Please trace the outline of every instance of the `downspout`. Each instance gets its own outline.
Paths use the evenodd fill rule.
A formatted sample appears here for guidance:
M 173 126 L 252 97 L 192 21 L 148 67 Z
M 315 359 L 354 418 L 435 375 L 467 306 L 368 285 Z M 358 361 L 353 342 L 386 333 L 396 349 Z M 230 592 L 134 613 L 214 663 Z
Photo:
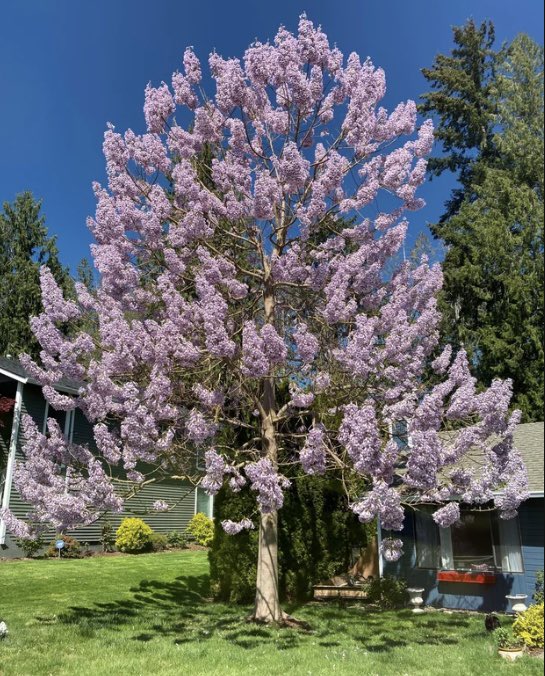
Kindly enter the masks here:
M 19 382 L 17 387 L 14 410 L 13 421 L 9 450 L 2 501 L 1 505 L 2 509 L 8 509 L 10 504 L 11 493 L 16 456 L 17 445 L 21 420 L 23 383 Z M 6 538 L 6 523 L 2 518 L 0 521 L 0 545 L 4 545 Z

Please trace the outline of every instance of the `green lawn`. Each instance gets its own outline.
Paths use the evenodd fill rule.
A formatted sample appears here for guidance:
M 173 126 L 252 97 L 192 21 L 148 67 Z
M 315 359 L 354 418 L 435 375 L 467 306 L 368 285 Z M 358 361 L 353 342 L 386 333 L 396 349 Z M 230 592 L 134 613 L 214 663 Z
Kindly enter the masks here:
M 311 632 L 251 626 L 243 620 L 249 609 L 209 602 L 206 552 L 187 552 L 101 558 L 72 561 L 27 561 L 0 563 L 0 618 L 7 622 L 11 635 L 0 643 L 0 672 L 1 676 L 54 674 L 87 675 L 215 674 L 304 675 L 327 674 L 449 676 L 544 673 L 542 661 L 527 657 L 511 666 L 496 655 L 491 638 L 485 632 L 482 617 L 436 613 L 414 616 L 410 611 L 379 613 L 356 607 L 316 604 L 288 609 L 314 627 Z

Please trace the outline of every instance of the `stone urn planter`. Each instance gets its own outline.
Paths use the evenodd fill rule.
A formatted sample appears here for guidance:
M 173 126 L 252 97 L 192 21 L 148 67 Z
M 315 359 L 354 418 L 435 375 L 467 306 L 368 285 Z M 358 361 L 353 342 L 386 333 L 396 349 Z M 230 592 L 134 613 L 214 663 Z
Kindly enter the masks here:
M 501 646 L 498 650 L 498 654 L 504 659 L 508 661 L 514 662 L 525 653 L 523 647 L 507 648 L 501 648 Z
M 498 654 L 505 660 L 513 662 L 524 654 L 524 645 L 520 638 L 514 635 L 512 629 L 500 628 L 495 631 L 495 637 L 497 642 Z
M 408 588 L 407 590 L 410 596 L 410 603 L 413 607 L 412 612 L 416 614 L 425 613 L 421 606 L 423 605 L 423 598 L 424 588 Z
M 509 604 L 508 613 L 515 614 L 527 611 L 526 601 L 529 595 L 523 594 L 519 594 L 517 595 L 506 595 L 506 599 L 508 600 Z

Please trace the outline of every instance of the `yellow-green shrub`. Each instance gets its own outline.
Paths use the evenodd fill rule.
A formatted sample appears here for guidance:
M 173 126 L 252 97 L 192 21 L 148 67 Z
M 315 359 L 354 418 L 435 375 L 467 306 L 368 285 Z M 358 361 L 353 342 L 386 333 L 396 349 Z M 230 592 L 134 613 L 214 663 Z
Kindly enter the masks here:
M 142 520 L 138 518 L 125 518 L 121 523 L 116 533 L 116 548 L 120 551 L 128 553 L 136 553 L 145 551 L 151 549 L 153 532 L 151 528 Z
M 513 625 L 513 630 L 516 635 L 519 636 L 526 646 L 530 648 L 544 648 L 544 603 L 540 604 L 531 606 L 524 612 L 519 615 Z
M 214 521 L 203 513 L 197 513 L 190 521 L 187 527 L 187 533 L 192 536 L 199 545 L 206 546 L 210 545 L 214 536 Z

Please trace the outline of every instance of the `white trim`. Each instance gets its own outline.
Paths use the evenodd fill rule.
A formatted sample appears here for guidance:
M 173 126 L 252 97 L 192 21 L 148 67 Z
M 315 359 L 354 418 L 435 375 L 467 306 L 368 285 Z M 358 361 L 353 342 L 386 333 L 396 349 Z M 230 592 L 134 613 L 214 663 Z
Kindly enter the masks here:
M 17 381 L 20 383 L 25 384 L 28 382 L 28 378 L 23 377 L 15 374 L 9 371 L 0 368 L 0 374 L 7 376 L 7 377 Z
M 24 384 L 21 380 L 18 383 L 15 402 L 12 428 L 8 458 L 5 477 L 4 489 L 2 499 L 2 509 L 9 508 L 16 456 L 17 444 L 19 434 L 22 406 L 22 396 Z M 6 524 L 3 518 L 0 522 L 0 545 L 4 545 L 6 538 Z
M 384 574 L 384 562 L 383 557 L 381 552 L 382 536 L 382 530 L 379 518 L 377 520 L 377 536 L 378 556 L 379 578 L 383 578 Z
M 47 425 L 49 409 L 49 402 L 45 399 L 44 418 L 43 423 L 42 434 L 45 436 L 47 433 Z

